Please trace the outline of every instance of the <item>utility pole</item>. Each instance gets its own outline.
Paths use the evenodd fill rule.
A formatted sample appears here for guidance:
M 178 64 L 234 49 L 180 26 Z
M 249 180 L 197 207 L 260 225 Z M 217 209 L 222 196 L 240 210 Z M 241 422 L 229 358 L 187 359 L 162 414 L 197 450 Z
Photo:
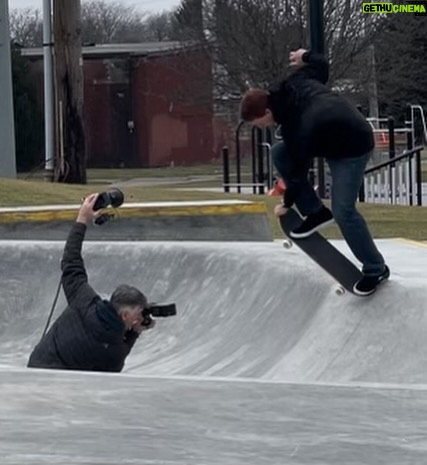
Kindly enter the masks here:
M 83 63 L 81 51 L 81 0 L 54 0 L 53 5 L 54 31 L 55 43 L 55 65 L 57 128 L 57 160 L 55 168 L 55 177 L 60 182 L 85 184 L 87 180 L 86 175 L 86 156 L 83 117 Z
M 13 100 L 10 42 L 9 25 L 8 0 L 0 0 L 0 177 L 16 178 L 16 161 L 15 144 L 14 123 Z

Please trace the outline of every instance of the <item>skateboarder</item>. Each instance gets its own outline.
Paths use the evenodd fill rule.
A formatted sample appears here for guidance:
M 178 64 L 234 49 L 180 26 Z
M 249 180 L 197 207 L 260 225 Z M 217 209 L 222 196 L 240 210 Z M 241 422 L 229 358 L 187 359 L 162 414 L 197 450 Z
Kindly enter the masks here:
M 291 232 L 291 238 L 304 238 L 335 220 L 354 255 L 362 264 L 363 278 L 355 284 L 354 292 L 359 295 L 368 295 L 373 293 L 378 285 L 388 279 L 390 272 L 375 244 L 364 219 L 356 209 L 356 203 L 366 167 L 374 147 L 373 130 L 357 109 L 342 97 L 328 89 L 325 85 L 328 79 L 328 64 L 324 57 L 302 48 L 290 53 L 290 65 L 296 69 L 288 79 L 282 81 L 268 90 L 252 89 L 246 92 L 241 103 L 241 119 L 261 128 L 280 123 L 283 141 L 273 148 L 273 157 L 276 167 L 287 186 L 283 203 L 275 207 L 275 215 L 280 216 L 295 204 L 306 219 L 300 227 Z M 324 157 L 328 163 L 332 179 L 332 212 L 324 206 L 308 181 L 309 162 L 312 157 Z
M 144 319 L 142 312 L 147 304 L 146 298 L 142 292 L 135 288 L 127 285 L 121 285 L 113 293 L 110 300 L 102 300 L 89 284 L 81 253 L 82 245 L 87 227 L 101 212 L 92 210 L 98 195 L 94 194 L 86 198 L 80 209 L 76 222 L 72 227 L 66 243 L 61 264 L 62 272 L 62 283 L 68 306 L 33 350 L 28 363 L 28 367 L 37 368 L 120 372 L 127 357 L 141 332 L 154 326 L 155 321 L 151 319 L 142 325 Z

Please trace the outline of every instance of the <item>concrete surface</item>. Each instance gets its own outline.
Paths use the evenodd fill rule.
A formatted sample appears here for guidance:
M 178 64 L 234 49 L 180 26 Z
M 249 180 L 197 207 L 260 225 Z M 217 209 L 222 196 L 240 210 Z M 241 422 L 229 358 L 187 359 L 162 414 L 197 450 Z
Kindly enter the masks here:
M 79 464 L 116 465 L 121 464 L 178 465 L 277 465 L 282 464 L 351 465 L 372 464 L 379 465 L 424 464 L 427 452 L 425 434 L 427 423 L 427 388 L 407 389 L 399 387 L 303 385 L 220 380 L 143 378 L 120 375 L 86 375 L 60 372 L 36 372 L 0 371 L 2 395 L 9 400 L 1 403 L 0 451 L 3 465 Z
M 266 208 L 264 203 L 235 200 L 214 200 L 216 201 L 126 203 L 114 211 L 115 219 L 109 221 L 100 227 L 91 228 L 87 235 L 87 240 L 107 240 L 112 241 L 121 240 L 132 241 L 151 240 L 168 241 L 190 240 L 205 241 L 269 241 L 273 239 Z M 79 205 L 53 205 L 55 206 L 18 207 L 0 208 L 0 239 L 7 240 L 62 240 L 66 238 L 71 225 L 77 216 Z
M 278 242 L 264 243 L 130 242 L 85 242 L 84 255 L 91 283 L 105 297 L 122 281 L 141 287 L 152 301 L 177 302 L 178 316 L 158 320 L 157 327 L 139 339 L 121 375 L 43 371 L 24 368 L 30 351 L 40 337 L 54 297 L 63 242 L 0 241 L 0 305 L 0 454 L 3 464 L 228 464 L 422 464 L 427 454 L 427 356 L 427 274 L 427 246 L 408 241 L 377 241 L 392 270 L 392 280 L 370 298 L 334 295 L 335 283 L 295 247 L 288 251 Z M 351 257 L 343 242 L 334 243 Z M 58 313 L 65 303 L 61 295 Z

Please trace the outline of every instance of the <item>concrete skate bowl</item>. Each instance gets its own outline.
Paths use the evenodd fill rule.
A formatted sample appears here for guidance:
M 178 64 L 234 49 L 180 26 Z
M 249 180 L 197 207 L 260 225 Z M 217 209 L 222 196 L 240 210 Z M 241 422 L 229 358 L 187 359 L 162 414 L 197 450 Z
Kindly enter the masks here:
M 113 243 L 91 242 L 84 245 L 84 257 L 92 285 L 102 295 L 108 295 L 119 283 L 129 283 L 142 289 L 152 301 L 177 303 L 178 316 L 158 320 L 156 328 L 141 337 L 127 361 L 124 373 L 140 375 L 245 378 L 298 382 L 346 383 L 351 382 L 427 383 L 427 345 L 426 286 L 398 275 L 373 297 L 361 298 L 348 294 L 340 297 L 335 294 L 335 284 L 295 247 L 286 252 L 280 243 L 191 243 L 117 242 Z M 7 242 L 0 242 L 1 315 L 0 326 L 0 364 L 4 369 L 24 367 L 31 349 L 40 337 L 53 301 L 59 278 L 59 265 L 63 244 L 58 242 Z M 62 293 L 55 310 L 57 316 L 65 304 Z

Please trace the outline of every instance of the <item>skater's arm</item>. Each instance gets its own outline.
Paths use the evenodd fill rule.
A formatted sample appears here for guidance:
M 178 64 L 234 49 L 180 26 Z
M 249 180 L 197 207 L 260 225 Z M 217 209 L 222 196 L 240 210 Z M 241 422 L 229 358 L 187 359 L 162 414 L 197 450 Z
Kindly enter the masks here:
M 313 79 L 317 80 L 323 84 L 327 83 L 329 76 L 329 65 L 327 60 L 323 54 L 316 53 L 311 51 L 308 51 L 301 49 L 295 52 L 291 52 L 290 59 L 290 65 L 296 68 L 297 70 L 289 79 L 295 80 L 308 79 Z
M 62 277 L 62 284 L 67 301 L 70 306 L 77 302 L 79 307 L 89 303 L 98 296 L 88 283 L 88 278 L 81 253 L 87 227 L 88 224 L 96 215 L 92 208 L 97 196 L 98 195 L 94 195 L 87 198 L 81 208 L 76 222 L 72 227 L 65 245 L 64 251 L 61 263 Z
M 285 208 L 290 208 L 293 206 L 299 195 L 301 190 L 303 181 L 308 177 L 309 165 L 308 160 L 303 160 L 299 159 L 298 161 L 294 161 L 292 168 L 289 173 L 289 177 L 286 181 L 286 189 L 283 196 L 283 204 Z

